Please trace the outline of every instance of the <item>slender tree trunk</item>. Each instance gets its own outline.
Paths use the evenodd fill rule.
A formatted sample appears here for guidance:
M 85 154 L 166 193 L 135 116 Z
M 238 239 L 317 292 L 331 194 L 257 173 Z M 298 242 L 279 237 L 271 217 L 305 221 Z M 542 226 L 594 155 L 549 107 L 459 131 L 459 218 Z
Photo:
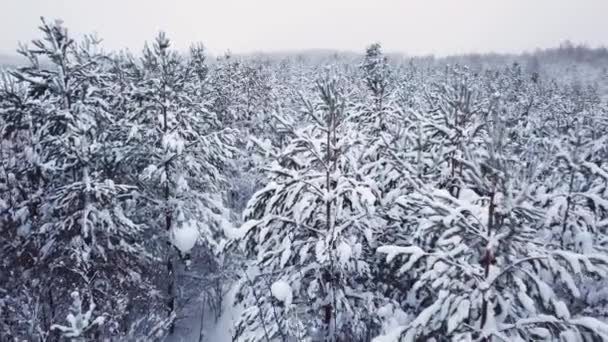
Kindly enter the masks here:
M 199 337 L 198 342 L 204 342 L 204 336 L 205 338 L 204 329 L 204 321 L 206 306 L 206 300 L 202 300 L 201 307 L 200 326 L 199 333 Z
M 167 302 L 168 316 L 171 317 L 175 311 L 175 289 L 174 268 L 172 255 L 173 248 L 170 240 L 172 224 L 172 210 L 169 203 L 171 194 L 170 183 L 170 177 L 171 175 L 169 170 L 171 166 L 170 159 L 164 164 L 165 181 L 164 190 L 165 212 L 165 228 L 167 235 L 167 253 L 166 257 L 167 281 Z M 163 82 L 161 90 L 161 96 L 162 102 L 161 107 L 163 118 L 163 134 L 168 133 L 168 115 L 166 105 L 166 84 L 164 80 Z M 171 322 L 169 326 L 169 333 L 172 334 L 175 328 L 174 322 Z
M 494 227 L 495 199 L 495 189 L 493 184 L 493 188 L 490 197 L 489 209 L 488 214 L 487 233 L 487 237 L 490 238 L 492 231 Z M 487 280 L 489 276 L 490 267 L 494 258 L 494 254 L 492 250 L 492 246 L 486 246 L 481 262 L 484 269 L 484 278 Z M 485 293 L 483 293 L 481 315 L 480 329 L 483 329 L 487 321 L 487 313 L 489 304 Z M 484 338 L 484 342 L 488 340 Z
M 330 236 L 330 246 L 328 246 L 329 256 L 329 270 L 326 271 L 326 281 L 329 285 L 329 290 L 327 294 L 329 302 L 325 305 L 325 313 L 324 322 L 326 326 L 325 337 L 326 341 L 336 341 L 336 313 L 335 288 L 334 252 L 334 241 L 333 237 L 335 224 L 332 217 L 332 207 L 333 197 L 331 198 L 326 198 L 326 219 L 327 231 Z M 327 193 L 333 193 L 334 187 L 331 177 L 337 166 L 336 164 L 334 147 L 336 139 L 336 111 L 335 104 L 332 103 L 329 109 L 327 127 L 326 176 L 326 183 Z
M 327 145 L 326 158 L 327 162 L 326 169 L 326 190 L 329 195 L 331 187 L 331 171 L 330 167 L 331 159 L 331 112 L 328 117 L 327 134 L 327 139 L 326 143 Z M 330 339 L 331 330 L 332 306 L 330 302 L 325 304 L 324 316 L 325 330 L 326 338 Z M 329 283 L 330 289 L 327 294 L 327 296 L 331 296 L 331 289 L 333 265 L 331 246 L 328 246 L 330 265 L 330 270 L 325 272 L 325 281 Z M 326 222 L 328 234 L 331 234 L 332 229 L 331 220 L 331 198 L 326 198 Z
M 565 243 L 564 238 L 564 236 L 568 227 L 568 224 L 569 214 L 571 210 L 572 203 L 571 194 L 573 190 L 574 180 L 574 171 L 571 167 L 570 170 L 569 191 L 568 193 L 566 201 L 567 201 L 564 216 L 562 227 L 562 238 L 561 236 L 562 245 Z

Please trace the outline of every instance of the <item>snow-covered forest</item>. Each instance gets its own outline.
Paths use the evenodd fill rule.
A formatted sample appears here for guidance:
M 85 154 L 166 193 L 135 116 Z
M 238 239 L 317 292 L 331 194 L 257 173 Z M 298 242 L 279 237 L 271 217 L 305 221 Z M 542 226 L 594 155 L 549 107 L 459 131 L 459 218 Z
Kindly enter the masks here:
M 166 34 L 154 35 L 141 52 L 107 51 L 96 36 L 75 39 L 60 21 L 42 20 L 38 37 L 18 50 L 26 64 L 0 72 L 0 341 L 158 341 L 211 342 L 372 341 L 377 342 L 422 341 L 608 341 L 608 51 L 569 45 L 525 55 L 483 55 L 442 58 L 385 55 L 380 44 L 372 44 L 360 54 L 210 56 L 201 43 L 193 45 L 188 53 L 177 52 Z

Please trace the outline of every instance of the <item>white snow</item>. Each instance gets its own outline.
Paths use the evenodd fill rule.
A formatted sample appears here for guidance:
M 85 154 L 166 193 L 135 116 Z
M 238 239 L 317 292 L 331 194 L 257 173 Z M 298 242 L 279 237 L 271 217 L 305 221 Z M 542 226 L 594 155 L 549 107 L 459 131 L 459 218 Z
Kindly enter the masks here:
M 188 252 L 195 246 L 200 234 L 195 224 L 189 221 L 185 221 L 180 227 L 173 229 L 172 240 L 174 246 L 184 253 Z
M 526 310 L 530 313 L 532 314 L 536 314 L 536 308 L 533 299 L 528 296 L 525 292 L 521 291 L 517 294 L 518 299 L 524 308 Z
M 337 252 L 340 263 L 344 265 L 348 263 L 352 255 L 352 250 L 351 246 L 347 243 L 343 241 L 341 241 L 339 245 L 337 247 Z
M 388 334 L 389 333 L 395 331 L 401 327 L 405 326 L 409 322 L 410 318 L 404 311 L 397 307 L 389 303 L 379 308 L 377 312 L 378 316 L 382 318 L 382 331 Z
M 360 197 L 361 204 L 365 209 L 368 214 L 373 214 L 374 212 L 374 204 L 376 200 L 376 197 L 369 188 L 365 187 L 357 187 L 356 191 L 359 193 Z
M 230 225 L 227 225 L 223 226 L 224 233 L 225 233 L 228 238 L 234 239 L 238 239 L 244 237 L 247 233 L 250 230 L 262 222 L 261 220 L 248 220 L 239 227 L 241 228 L 235 228 Z
M 157 171 L 157 167 L 154 165 L 148 165 L 142 172 L 141 177 L 143 180 L 147 180 L 148 179 Z
M 315 245 L 315 256 L 317 260 L 317 261 L 322 262 L 326 260 L 327 258 L 327 256 L 325 252 L 325 244 L 323 240 L 319 240 Z
M 291 286 L 285 281 L 280 280 L 273 283 L 271 287 L 271 291 L 273 296 L 278 300 L 284 303 L 285 307 L 287 308 L 291 305 L 293 297 Z
M 569 319 L 570 317 L 570 313 L 568 308 L 564 302 L 559 300 L 555 300 L 553 303 L 557 317 L 563 319 Z
M 576 233 L 575 242 L 576 240 L 576 245 L 580 253 L 592 253 L 594 252 L 593 243 L 593 236 L 594 235 L 589 232 L 581 232 L 577 234 Z
M 377 249 L 377 253 L 387 254 L 386 261 L 391 262 L 397 255 L 402 254 L 410 254 L 416 256 L 420 256 L 425 254 L 423 250 L 416 246 L 409 246 L 405 247 L 401 246 L 382 246 Z
M 452 332 L 469 316 L 470 302 L 468 299 L 464 299 L 459 303 L 455 313 L 448 318 L 448 323 L 447 325 L 448 329 L 448 333 Z
M 285 237 L 282 244 L 283 250 L 282 255 L 281 253 L 280 267 L 283 268 L 287 263 L 288 262 L 291 255 L 292 250 L 291 241 L 289 237 Z
M 567 330 L 560 333 L 560 341 L 569 342 L 574 342 L 579 341 L 578 334 L 573 331 L 569 330 Z

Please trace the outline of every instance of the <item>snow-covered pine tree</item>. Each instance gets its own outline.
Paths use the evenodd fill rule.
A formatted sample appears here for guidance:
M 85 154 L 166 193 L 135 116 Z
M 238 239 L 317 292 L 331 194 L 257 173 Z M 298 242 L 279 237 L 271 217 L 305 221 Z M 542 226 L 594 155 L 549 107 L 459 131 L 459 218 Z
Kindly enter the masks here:
M 602 119 L 602 108 L 580 99 L 581 103 L 573 116 L 567 111 L 555 121 L 549 119 L 547 126 L 563 132 L 546 144 L 545 158 L 547 161 L 542 178 L 538 178 L 537 204 L 547 210 L 542 227 L 545 241 L 585 254 L 606 253 L 606 222 L 608 211 L 607 191 L 608 181 L 608 174 L 604 160 L 608 147 L 608 143 L 603 132 L 607 131 L 606 121 Z M 583 287 L 580 298 L 570 298 L 568 304 L 573 312 L 588 314 L 597 317 L 605 316 L 606 312 L 603 303 L 608 299 L 601 289 L 605 287 L 606 279 L 599 278 L 589 279 L 577 279 L 577 283 Z M 560 102 L 571 102 L 572 99 L 562 98 Z M 573 107 L 561 105 L 561 108 Z
M 365 88 L 369 95 L 368 99 L 361 103 L 362 108 L 358 109 L 358 121 L 367 126 L 377 134 L 386 130 L 391 127 L 392 122 L 387 116 L 391 115 L 393 110 L 391 101 L 393 77 L 391 67 L 388 62 L 388 58 L 383 54 L 380 43 L 375 43 L 367 47 L 363 62 L 360 67 Z
M 240 121 L 238 116 L 243 114 L 242 109 L 242 105 L 245 101 L 242 100 L 244 94 L 239 91 L 239 80 L 243 80 L 241 77 L 241 62 L 233 56 L 230 52 L 226 52 L 224 56 L 218 57 L 212 73 L 211 72 L 212 83 L 213 109 L 221 122 L 227 123 Z
M 391 84 L 391 70 L 388 62 L 388 58 L 383 54 L 381 44 L 375 43 L 367 47 L 364 60 L 361 66 L 364 76 L 365 83 L 372 96 L 374 103 L 374 111 L 379 115 L 381 121 L 381 114 L 384 109 L 385 101 L 386 96 L 389 94 L 389 88 Z
M 202 45 L 193 46 L 188 57 L 172 52 L 166 39 L 159 38 L 139 59 L 123 51 L 111 56 L 99 51 L 94 38 L 75 43 L 59 23 L 42 24 L 44 38 L 22 50 L 30 64 L 0 78 L 0 340 L 65 340 L 53 326 L 67 316 L 72 288 L 98 305 L 93 312 L 108 318 L 106 324 L 88 330 L 86 338 L 120 340 L 158 340 L 175 321 L 177 340 L 188 328 L 178 322 L 197 310 L 202 296 L 204 312 L 222 307 L 223 278 L 240 265 L 242 253 L 215 255 L 210 247 L 192 250 L 193 266 L 184 269 L 178 259 L 202 231 L 208 236 L 199 240 L 215 246 L 221 235 L 219 227 L 239 215 L 251 193 L 265 184 L 245 212 L 244 235 L 237 238 L 251 264 L 240 276 L 239 299 L 246 309 L 237 331 L 240 340 L 324 339 L 368 341 L 381 331 L 390 340 L 414 336 L 418 340 L 602 340 L 608 313 L 608 284 L 605 271 L 608 183 L 608 109 L 600 89 L 580 77 L 580 49 L 570 46 L 566 52 L 503 57 L 391 58 L 390 63 L 378 45 L 372 45 L 363 57 L 340 53 L 304 53 L 293 56 L 229 56 L 209 65 Z M 332 87 L 339 90 L 328 98 L 314 83 L 328 62 L 341 77 Z M 333 95 L 344 105 L 336 112 L 335 141 L 326 141 Z M 221 129 L 237 128 L 236 164 L 230 140 Z M 61 327 L 75 339 L 86 323 Z M 564 65 L 561 54 L 579 59 L 576 65 Z M 223 209 L 221 193 L 229 188 L 231 192 Z M 268 148 L 264 155 L 251 153 L 258 147 Z M 443 68 L 445 62 L 470 65 Z M 173 276 L 167 277 L 167 256 Z M 260 165 L 268 166 L 265 175 L 258 171 Z M 311 88 L 320 96 L 311 101 Z M 167 303 L 175 308 L 168 317 Z
M 114 320 L 109 327 L 117 326 L 125 314 L 121 306 L 126 293 L 146 286 L 141 277 L 141 267 L 147 258 L 138 240 L 141 228 L 124 215 L 123 207 L 133 188 L 116 182 L 104 174 L 100 162 L 107 153 L 104 142 L 112 138 L 104 129 L 112 125 L 114 119 L 104 92 L 105 65 L 104 57 L 97 47 L 98 40 L 88 36 L 81 44 L 74 42 L 61 22 L 47 23 L 43 18 L 41 28 L 43 39 L 33 41 L 34 48 L 24 47 L 19 51 L 30 60 L 30 65 L 19 69 L 11 74 L 28 88 L 29 98 L 18 110 L 10 113 L 12 122 L 21 122 L 17 127 L 30 139 L 24 146 L 21 157 L 26 163 L 18 165 L 19 180 L 29 184 L 30 194 L 8 211 L 17 228 L 26 238 L 23 245 L 29 249 L 28 254 L 22 255 L 23 250 L 14 250 L 17 256 L 26 260 L 20 265 L 28 265 L 22 274 L 24 283 L 31 283 L 41 304 L 43 314 L 35 318 L 43 321 L 47 332 L 48 326 L 65 308 L 66 287 L 86 288 L 100 305 L 100 309 L 109 313 Z M 45 59 L 45 64 L 39 63 L 39 58 Z
M 0 279 L 15 279 L 32 267 L 33 260 L 27 256 L 35 254 L 37 247 L 28 240 L 32 230 L 37 225 L 36 215 L 30 215 L 30 210 L 35 213 L 40 201 L 37 189 L 41 181 L 36 164 L 37 160 L 32 157 L 36 142 L 36 130 L 32 124 L 29 89 L 23 83 L 19 82 L 7 72 L 0 73 L 0 235 L 0 254 L 2 258 L 0 265 Z M 41 321 L 34 319 L 35 305 L 35 294 L 40 290 L 25 277 L 23 284 L 9 287 L 7 282 L 0 286 L 0 316 L 3 322 L 0 326 L 0 340 L 16 340 L 24 336 L 45 336 L 43 330 L 45 328 Z
M 397 275 L 409 272 L 415 280 L 408 292 L 407 302 L 413 316 L 399 327 L 376 339 L 376 341 L 416 341 L 422 339 L 441 341 L 506 341 L 553 340 L 582 341 L 594 339 L 608 340 L 608 325 L 595 318 L 572 314 L 557 289 L 558 285 L 572 296 L 578 296 L 580 292 L 575 279 L 587 276 L 606 277 L 608 258 L 599 253 L 585 254 L 539 242 L 539 226 L 544 212 L 535 206 L 530 184 L 538 175 L 539 169 L 521 166 L 517 159 L 505 154 L 506 126 L 500 104 L 500 97 L 496 95 L 483 123 L 483 144 L 478 147 L 467 148 L 457 161 L 463 168 L 463 183 L 458 198 L 444 189 L 425 186 L 403 199 L 410 209 L 408 217 L 418 222 L 419 227 L 408 246 L 382 246 L 377 251 L 387 255 L 387 261 L 401 260 Z
M 72 302 L 67 319 L 69 325 L 53 324 L 50 329 L 60 331 L 62 336 L 72 342 L 86 342 L 88 336 L 93 336 L 93 330 L 97 328 L 103 324 L 105 320 L 105 316 L 99 316 L 91 320 L 93 312 L 95 308 L 95 303 L 90 299 L 89 309 L 85 312 L 82 311 L 82 300 L 79 292 L 75 291 L 71 293 Z
M 130 115 L 126 124 L 129 130 L 127 143 L 134 147 L 126 160 L 134 167 L 133 176 L 140 189 L 137 200 L 137 217 L 156 231 L 157 242 L 166 242 L 162 248 L 160 256 L 164 261 L 166 269 L 162 281 L 165 287 L 166 308 L 170 317 L 176 314 L 177 297 L 176 274 L 178 256 L 188 264 L 190 251 L 199 241 L 212 252 L 216 251 L 221 239 L 221 227 L 227 221 L 221 191 L 225 183 L 225 171 L 234 151 L 232 129 L 222 126 L 215 113 L 210 110 L 210 100 L 204 98 L 203 83 L 205 79 L 201 77 L 201 56 L 195 54 L 189 64 L 174 51 L 170 49 L 170 42 L 164 33 L 160 33 L 151 47 L 145 46 L 142 62 L 141 77 L 136 85 L 138 89 L 139 105 Z
M 244 215 L 246 221 L 239 231 L 238 243 L 252 261 L 246 281 L 242 284 L 239 295 L 246 308 L 237 325 L 238 341 L 304 340 L 351 341 L 370 339 L 374 332 L 374 322 L 369 317 L 375 313 L 368 310 L 378 304 L 371 278 L 369 261 L 373 236 L 379 224 L 373 213 L 377 194 L 373 182 L 363 174 L 358 163 L 365 139 L 349 120 L 350 114 L 336 80 L 328 78 L 318 82 L 316 89 L 318 100 L 307 105 L 313 123 L 302 128 L 294 127 L 276 115 L 276 119 L 286 125 L 291 133 L 291 140 L 267 169 L 269 180 L 268 184 L 253 196 Z
M 236 144 L 240 152 L 235 163 L 237 168 L 231 178 L 232 186 L 229 193 L 229 206 L 239 213 L 244 209 L 247 201 L 259 186 L 259 173 L 256 169 L 259 163 L 252 159 L 250 137 L 262 141 L 276 134 L 269 123 L 271 116 L 272 87 L 270 71 L 266 64 L 258 61 L 238 60 L 230 54 L 219 60 L 211 75 L 212 93 L 213 101 L 212 108 L 218 112 L 224 123 L 239 130 Z
M 409 89 L 406 96 L 414 97 L 413 101 L 404 100 L 393 113 L 391 125 L 381 137 L 376 149 L 382 157 L 377 157 L 378 162 L 370 163 L 365 167 L 374 169 L 372 173 L 378 183 L 384 190 L 381 200 L 384 217 L 387 223 L 380 240 L 385 244 L 408 243 L 418 229 L 416 221 L 409 219 L 411 207 L 404 194 L 419 192 L 423 183 L 441 189 L 447 188 L 457 195 L 462 172 L 458 166 L 457 155 L 461 155 L 466 146 L 479 146 L 478 132 L 480 125 L 478 121 L 485 102 L 478 94 L 474 94 L 479 85 L 476 78 L 471 78 L 466 68 L 446 69 L 448 70 L 429 85 L 421 84 L 419 89 Z M 400 283 L 409 283 L 404 279 Z
M 440 154 L 439 158 L 447 167 L 436 168 L 437 171 L 441 171 L 440 178 L 441 187 L 448 189 L 453 196 L 458 197 L 462 175 L 462 166 L 458 161 L 461 157 L 466 144 L 470 144 L 478 132 L 477 131 L 482 124 L 481 113 L 488 108 L 488 98 L 483 96 L 480 90 L 480 80 L 465 67 L 456 67 L 446 69 L 445 79 L 432 85 L 432 90 L 426 94 L 431 107 L 428 114 L 428 118 L 423 124 L 424 129 L 430 129 L 433 133 L 434 147 L 439 149 L 434 152 Z

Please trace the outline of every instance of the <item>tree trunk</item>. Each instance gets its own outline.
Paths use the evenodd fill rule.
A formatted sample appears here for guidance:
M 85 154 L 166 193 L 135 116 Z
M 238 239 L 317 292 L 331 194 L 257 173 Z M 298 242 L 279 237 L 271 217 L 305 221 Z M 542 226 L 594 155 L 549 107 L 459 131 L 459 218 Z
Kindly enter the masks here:
M 484 278 L 487 280 L 489 276 L 490 267 L 494 258 L 492 246 L 487 246 L 485 249 L 484 254 L 481 260 L 481 263 L 484 269 Z M 487 234 L 488 238 L 490 238 L 494 223 L 495 201 L 494 203 L 495 195 L 495 189 L 492 189 L 492 192 L 490 196 L 490 202 L 489 207 L 487 229 L 488 227 Z M 486 297 L 486 293 L 483 293 L 481 315 L 480 329 L 483 329 L 487 321 L 488 301 Z M 485 337 L 484 342 L 488 340 Z

